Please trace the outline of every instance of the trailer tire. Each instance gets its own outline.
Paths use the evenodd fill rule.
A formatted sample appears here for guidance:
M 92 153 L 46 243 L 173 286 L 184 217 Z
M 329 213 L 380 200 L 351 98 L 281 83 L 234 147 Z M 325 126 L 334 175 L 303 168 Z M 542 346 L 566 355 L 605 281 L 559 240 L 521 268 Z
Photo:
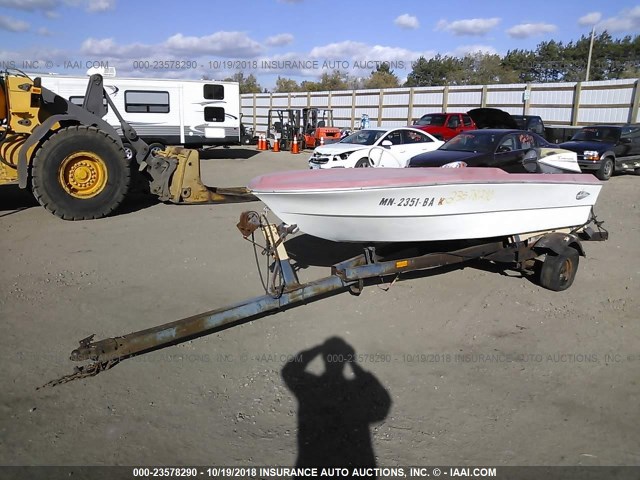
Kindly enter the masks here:
M 125 155 L 125 157 L 127 161 L 131 161 L 132 160 L 134 156 L 134 152 L 132 146 L 128 143 L 124 142 L 126 143 L 123 143 L 123 147 Z
M 602 161 L 600 168 L 596 171 L 595 175 L 598 179 L 602 181 L 606 181 L 610 179 L 614 172 L 614 160 L 610 157 L 605 157 Z
M 121 203 L 128 191 L 131 179 L 129 164 L 125 158 L 125 153 L 116 140 L 103 131 L 94 127 L 82 126 L 73 126 L 59 130 L 44 142 L 34 156 L 32 168 L 32 191 L 39 203 L 55 215 L 66 220 L 81 220 L 102 218 L 113 212 Z
M 157 142 L 149 144 L 149 151 L 152 156 L 156 156 L 156 154 L 160 151 L 164 151 L 166 147 L 166 146 L 161 143 Z
M 555 254 L 552 252 L 547 253 L 544 259 L 540 273 L 540 285 L 543 287 L 553 291 L 563 291 L 569 288 L 572 284 L 576 275 L 579 263 L 579 252 L 573 248 L 568 247 L 564 253 L 560 254 Z
M 369 159 L 370 158 L 362 158 L 355 164 L 355 168 L 367 168 L 372 167 L 371 163 Z

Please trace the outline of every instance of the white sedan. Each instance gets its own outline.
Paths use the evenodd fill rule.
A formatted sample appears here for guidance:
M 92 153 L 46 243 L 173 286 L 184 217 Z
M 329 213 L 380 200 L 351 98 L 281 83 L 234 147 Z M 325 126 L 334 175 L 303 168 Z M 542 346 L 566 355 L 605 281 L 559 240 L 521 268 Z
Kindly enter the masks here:
M 329 144 L 315 148 L 309 160 L 310 169 L 381 167 L 402 168 L 407 166 L 410 159 L 418 154 L 438 149 L 444 142 L 439 140 L 427 133 L 420 130 L 408 127 L 400 128 L 370 128 L 357 131 L 336 143 Z

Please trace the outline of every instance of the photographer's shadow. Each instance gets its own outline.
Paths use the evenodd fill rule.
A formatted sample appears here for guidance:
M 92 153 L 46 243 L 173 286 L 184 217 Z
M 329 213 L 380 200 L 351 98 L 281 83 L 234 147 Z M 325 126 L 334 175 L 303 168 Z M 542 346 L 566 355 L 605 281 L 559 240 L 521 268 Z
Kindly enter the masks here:
M 383 420 L 387 416 L 392 403 L 390 395 L 374 375 L 363 370 L 357 363 L 354 349 L 341 338 L 332 337 L 323 344 L 298 353 L 282 370 L 282 376 L 285 383 L 298 399 L 298 455 L 296 467 L 372 467 L 376 465 L 369 424 Z M 305 371 L 312 360 L 320 355 L 324 362 L 324 371 L 320 376 Z M 351 372 L 345 371 L 346 366 L 350 367 Z M 344 376 L 351 373 L 348 379 Z

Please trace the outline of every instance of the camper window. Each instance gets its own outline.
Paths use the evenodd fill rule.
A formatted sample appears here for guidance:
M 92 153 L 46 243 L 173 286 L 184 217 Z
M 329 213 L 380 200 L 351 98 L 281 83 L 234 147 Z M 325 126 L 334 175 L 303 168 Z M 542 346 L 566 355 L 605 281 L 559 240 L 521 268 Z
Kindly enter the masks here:
M 169 113 L 169 92 L 153 91 L 125 91 L 125 111 L 133 113 Z
M 208 84 L 203 85 L 203 95 L 205 99 L 209 99 L 222 100 L 224 99 L 224 85 Z
M 84 96 L 71 96 L 70 98 L 69 96 L 69 101 L 74 104 L 81 107 L 83 106 L 84 98 Z M 103 97 L 102 101 L 104 106 L 107 110 L 108 112 L 108 105 L 107 100 Z
M 224 108 L 218 107 L 205 107 L 204 112 L 205 122 L 225 122 L 225 113 Z

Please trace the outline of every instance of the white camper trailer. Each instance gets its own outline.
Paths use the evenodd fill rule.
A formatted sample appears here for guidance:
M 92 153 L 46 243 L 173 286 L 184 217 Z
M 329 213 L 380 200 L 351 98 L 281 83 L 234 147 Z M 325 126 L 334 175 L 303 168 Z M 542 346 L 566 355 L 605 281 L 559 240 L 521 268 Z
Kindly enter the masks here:
M 191 148 L 199 148 L 203 146 L 234 145 L 240 143 L 241 137 L 240 106 L 239 83 L 235 82 L 139 78 L 123 78 L 111 77 L 104 75 L 104 88 L 126 121 L 134 127 L 140 137 L 154 149 L 163 149 L 167 145 L 181 145 Z M 39 75 L 42 79 L 42 85 L 78 105 L 82 105 L 89 77 L 72 77 L 53 75 Z M 121 133 L 119 120 L 108 108 L 104 119 Z M 131 149 L 126 149 L 129 155 Z

